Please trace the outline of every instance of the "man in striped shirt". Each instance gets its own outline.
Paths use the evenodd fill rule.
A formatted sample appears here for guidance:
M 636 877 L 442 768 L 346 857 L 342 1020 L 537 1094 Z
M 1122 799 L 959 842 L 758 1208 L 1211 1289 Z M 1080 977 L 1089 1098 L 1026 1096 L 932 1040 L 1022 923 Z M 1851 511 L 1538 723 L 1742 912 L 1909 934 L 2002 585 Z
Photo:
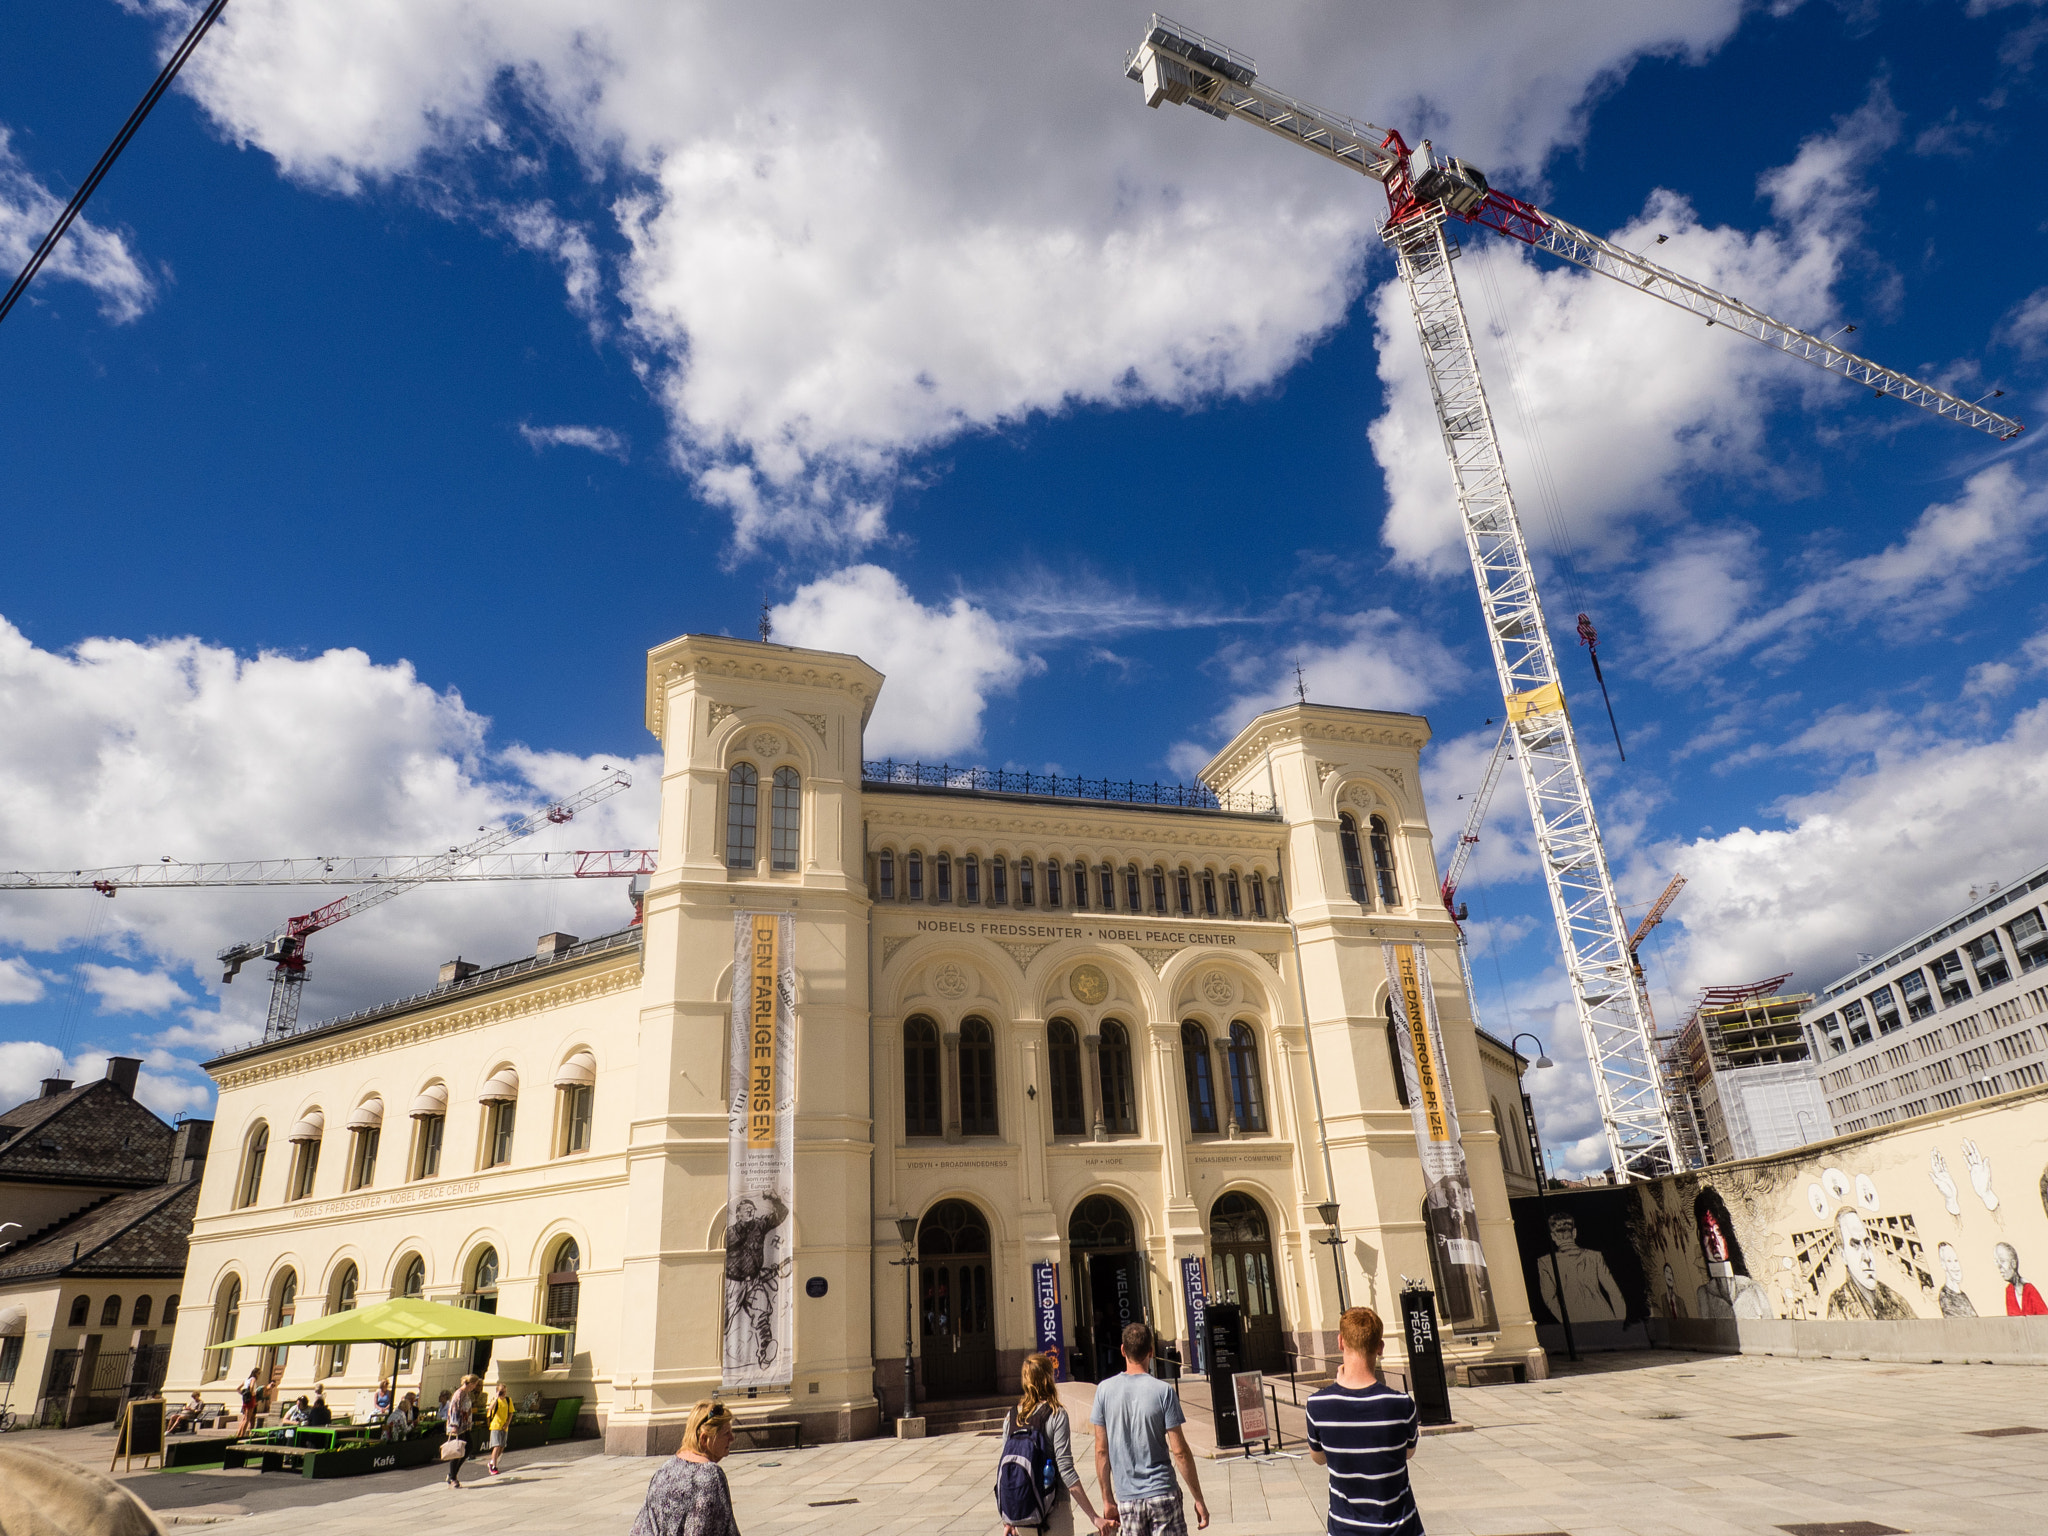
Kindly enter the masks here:
M 1312 1459 L 1329 1470 L 1328 1536 L 1424 1536 L 1411 1488 L 1407 1466 L 1419 1444 L 1419 1421 L 1414 1399 L 1385 1385 L 1378 1370 L 1384 1343 L 1384 1324 L 1371 1308 L 1345 1310 L 1340 1319 L 1341 1365 L 1334 1383 L 1312 1394 L 1305 1408 Z

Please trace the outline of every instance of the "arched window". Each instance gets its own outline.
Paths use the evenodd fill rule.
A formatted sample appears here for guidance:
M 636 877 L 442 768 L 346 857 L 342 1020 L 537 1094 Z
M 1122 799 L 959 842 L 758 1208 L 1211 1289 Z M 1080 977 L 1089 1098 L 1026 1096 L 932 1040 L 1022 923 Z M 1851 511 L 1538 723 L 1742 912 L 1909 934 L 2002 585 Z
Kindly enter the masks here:
M 1162 867 L 1154 866 L 1151 872 L 1152 902 L 1152 911 L 1158 915 L 1165 915 L 1167 911 L 1167 886 L 1165 873 Z
M 398 1293 L 402 1298 L 423 1299 L 426 1270 L 423 1260 L 417 1254 L 407 1258 L 401 1265 Z M 416 1344 L 411 1340 L 398 1345 L 396 1367 L 397 1372 L 411 1371 L 414 1363 Z
M 949 903 L 953 900 L 951 859 L 949 853 L 941 852 L 934 859 L 934 897 L 937 902 Z
M 239 1279 L 231 1276 L 224 1283 L 218 1295 L 211 1325 L 209 1343 L 217 1345 L 237 1336 L 242 1289 Z M 206 1380 L 223 1380 L 229 1373 L 231 1351 L 210 1348 L 206 1353 Z
M 373 1186 L 383 1112 L 382 1097 L 373 1095 L 356 1108 L 347 1123 L 350 1139 L 346 1188 L 353 1190 Z
M 445 1132 L 449 1090 L 443 1082 L 427 1084 L 416 1097 L 408 1114 L 414 1125 L 411 1178 L 415 1180 L 438 1177 Z
M 1346 881 L 1351 898 L 1362 906 L 1370 906 L 1370 899 L 1367 893 L 1362 854 L 1356 820 L 1346 811 L 1339 816 L 1339 834 Z
M 259 1122 L 250 1133 L 246 1145 L 241 1179 L 238 1183 L 236 1205 L 241 1208 L 254 1205 L 260 1195 L 261 1181 L 269 1137 L 267 1123 Z
M 335 1280 L 328 1308 L 329 1313 L 344 1312 L 356 1308 L 360 1274 L 354 1262 L 347 1262 L 341 1268 Z M 322 1375 L 343 1375 L 346 1371 L 351 1348 L 346 1342 L 332 1347 L 331 1361 Z
M 1126 1027 L 1116 1020 L 1106 1020 L 1101 1025 L 1099 1047 L 1103 1102 L 1103 1122 L 1111 1133 L 1135 1133 L 1137 1129 L 1135 1112 L 1134 1081 L 1131 1047 Z
M 1061 864 L 1056 860 L 1046 860 L 1045 865 L 1045 899 L 1048 906 L 1058 908 L 1064 905 L 1061 893 Z
M 152 1314 L 152 1298 L 146 1294 L 136 1297 L 131 1317 L 131 1326 L 138 1328 L 149 1326 Z
M 1182 866 L 1177 873 L 1177 891 L 1180 915 L 1192 916 L 1194 912 L 1193 897 L 1193 888 L 1189 870 Z
M 591 1145 L 594 1111 L 595 1053 L 585 1047 L 574 1052 L 557 1068 L 554 1083 L 560 1097 L 558 1155 L 569 1155 L 588 1151 Z
M 1240 1129 L 1248 1133 L 1264 1133 L 1267 1125 L 1256 1037 L 1249 1025 L 1241 1021 L 1231 1025 L 1227 1052 L 1232 1114 Z
M 67 1327 L 83 1327 L 89 1325 L 90 1305 L 89 1297 L 81 1295 L 74 1298 L 68 1316 Z
M 1086 910 L 1090 899 L 1088 884 L 1088 867 L 1085 862 L 1075 861 L 1072 867 L 1072 880 L 1073 904 L 1076 910 Z
M 1490 1104 L 1504 1173 L 1512 1173 L 1516 1171 L 1510 1139 L 1507 1132 L 1507 1122 L 1503 1116 L 1500 1104 L 1497 1098 L 1492 1098 Z
M 1028 857 L 1018 860 L 1018 901 L 1021 906 L 1030 907 L 1035 905 L 1034 879 L 1035 861 Z
M 993 1030 L 986 1021 L 977 1017 L 963 1021 L 959 1039 L 960 1107 L 961 1130 L 964 1135 L 993 1136 L 998 1133 L 996 1098 L 996 1069 Z
M 116 1326 L 120 1323 L 121 1301 L 119 1295 L 109 1295 L 103 1303 L 100 1315 L 100 1327 Z
M 180 1298 L 178 1294 L 174 1293 L 165 1299 L 161 1322 L 161 1326 L 169 1327 L 175 1324 L 178 1315 Z
M 1265 879 L 1261 871 L 1254 871 L 1250 878 L 1250 882 L 1254 916 L 1263 921 L 1268 915 L 1265 893 Z
M 314 1189 L 322 1140 L 324 1136 L 324 1114 L 318 1108 L 307 1110 L 293 1126 L 288 1137 L 292 1151 L 291 1171 L 288 1182 L 287 1199 L 300 1200 L 310 1196 Z
M 495 1296 L 499 1281 L 499 1257 L 494 1247 L 486 1245 L 477 1254 L 472 1262 L 470 1293 L 478 1297 Z
M 1125 875 L 1127 910 L 1136 915 L 1143 911 L 1140 874 L 1136 864 L 1126 865 Z
M 921 851 L 911 850 L 906 857 L 906 895 L 910 901 L 922 901 L 924 897 L 924 863 Z
M 1393 1001 L 1390 995 L 1385 1004 L 1386 1022 L 1385 1028 L 1393 1081 L 1400 1108 L 1410 1108 L 1410 1096 L 1402 1058 L 1401 1041 L 1402 1025 L 1397 1021 Z
M 1116 905 L 1116 889 L 1115 872 L 1112 864 L 1104 863 L 1098 867 L 1098 881 L 1100 896 L 1100 909 L 1106 912 L 1114 912 Z
M 1080 1044 L 1075 1026 L 1066 1019 L 1054 1019 L 1048 1026 L 1049 1084 L 1054 1135 L 1082 1135 L 1086 1131 Z
M 543 1336 L 543 1368 L 564 1368 L 571 1364 L 574 1353 L 574 1334 L 580 1302 L 580 1250 L 574 1239 L 565 1237 L 557 1247 L 546 1275 L 546 1301 L 543 1321 L 549 1326 L 567 1330 L 564 1334 Z
M 981 900 L 981 870 L 978 856 L 969 853 L 963 858 L 961 871 L 963 903 L 979 906 Z
M 801 814 L 801 784 L 799 771 L 791 766 L 775 769 L 772 784 L 771 824 L 771 868 L 776 871 L 794 871 L 798 869 Z
M 1204 915 L 1214 917 L 1219 915 L 1218 890 L 1214 871 L 1206 869 L 1201 874 L 1202 903 Z
M 1391 908 L 1401 904 L 1395 873 L 1393 848 L 1386 821 L 1376 814 L 1370 821 L 1370 841 L 1379 897 L 1384 906 Z
M 990 872 L 990 902 L 994 905 L 1005 905 L 1009 902 L 1008 879 L 1008 868 L 1005 858 L 999 855 L 991 859 Z
M 519 1080 L 517 1071 L 508 1065 L 497 1069 L 481 1090 L 479 1100 L 483 1107 L 483 1136 L 480 1165 L 487 1168 L 510 1164 L 515 1126 Z
M 904 1074 L 906 1134 L 912 1136 L 939 1136 L 942 1132 L 940 1044 L 936 1027 L 930 1019 L 915 1016 L 906 1022 L 904 1041 Z
M 1182 1025 L 1182 1045 L 1191 1131 L 1198 1133 L 1214 1133 L 1218 1129 L 1212 1067 L 1208 1037 L 1201 1025 L 1190 1019 Z
M 751 870 L 756 867 L 759 787 L 759 774 L 753 765 L 742 762 L 733 765 L 728 775 L 728 813 L 726 861 L 729 868 Z
M 895 857 L 893 851 L 888 849 L 882 849 L 877 856 L 877 899 L 894 900 L 896 896 Z
M 1242 896 L 1239 877 L 1236 871 L 1232 869 L 1227 876 L 1227 894 L 1229 915 L 1233 918 L 1240 918 L 1243 914 Z

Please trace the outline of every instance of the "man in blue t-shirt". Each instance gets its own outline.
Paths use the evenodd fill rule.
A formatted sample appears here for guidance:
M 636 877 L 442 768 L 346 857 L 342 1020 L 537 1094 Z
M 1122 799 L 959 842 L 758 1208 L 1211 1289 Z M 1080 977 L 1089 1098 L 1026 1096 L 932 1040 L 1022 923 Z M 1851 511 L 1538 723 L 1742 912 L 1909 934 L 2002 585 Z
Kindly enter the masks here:
M 1424 1536 L 1412 1491 L 1407 1464 L 1419 1445 L 1419 1419 L 1413 1398 L 1386 1386 L 1378 1371 L 1385 1338 L 1382 1321 L 1371 1308 L 1345 1310 L 1340 1319 L 1341 1364 L 1334 1383 L 1312 1394 L 1306 1406 L 1310 1450 L 1316 1463 L 1327 1467 L 1329 1475 L 1328 1536 Z
M 1207 1528 L 1210 1516 L 1200 1490 L 1194 1461 L 1181 1428 L 1185 1418 L 1174 1386 L 1151 1375 L 1149 1365 L 1156 1346 L 1151 1328 L 1140 1322 L 1125 1327 L 1120 1342 L 1126 1370 L 1096 1386 L 1091 1419 L 1095 1429 L 1097 1479 L 1104 1499 L 1103 1524 L 1116 1523 L 1119 1536 L 1187 1536 L 1181 1494 L 1174 1477 L 1176 1467 L 1193 1500 L 1198 1530 Z

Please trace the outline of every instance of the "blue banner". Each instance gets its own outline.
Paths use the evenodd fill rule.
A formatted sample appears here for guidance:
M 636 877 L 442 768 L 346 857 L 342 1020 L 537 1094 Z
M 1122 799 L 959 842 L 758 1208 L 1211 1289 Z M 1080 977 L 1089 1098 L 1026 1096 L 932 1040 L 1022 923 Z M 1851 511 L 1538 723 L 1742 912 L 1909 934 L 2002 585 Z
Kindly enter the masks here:
M 1182 1260 L 1182 1274 L 1188 1320 L 1189 1338 L 1186 1351 L 1187 1370 L 1198 1375 L 1207 1373 L 1206 1282 L 1202 1257 L 1198 1255 L 1186 1255 Z
M 1054 1261 L 1033 1261 L 1032 1270 L 1033 1295 L 1038 1350 L 1051 1356 L 1056 1363 L 1058 1381 L 1070 1380 L 1063 1335 L 1063 1321 L 1058 1266 Z

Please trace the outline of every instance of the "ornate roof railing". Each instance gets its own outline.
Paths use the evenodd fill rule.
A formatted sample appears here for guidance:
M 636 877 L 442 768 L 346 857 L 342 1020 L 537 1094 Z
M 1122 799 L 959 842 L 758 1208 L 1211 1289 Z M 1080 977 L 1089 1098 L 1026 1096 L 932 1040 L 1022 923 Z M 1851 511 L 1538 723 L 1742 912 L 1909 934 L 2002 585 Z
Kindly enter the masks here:
M 1114 780 L 884 759 L 863 762 L 862 776 L 864 783 L 1024 796 L 1065 798 L 1119 804 L 1253 815 L 1277 819 L 1278 813 L 1271 796 L 1242 792 L 1219 793 L 1203 784 L 1187 785 Z

